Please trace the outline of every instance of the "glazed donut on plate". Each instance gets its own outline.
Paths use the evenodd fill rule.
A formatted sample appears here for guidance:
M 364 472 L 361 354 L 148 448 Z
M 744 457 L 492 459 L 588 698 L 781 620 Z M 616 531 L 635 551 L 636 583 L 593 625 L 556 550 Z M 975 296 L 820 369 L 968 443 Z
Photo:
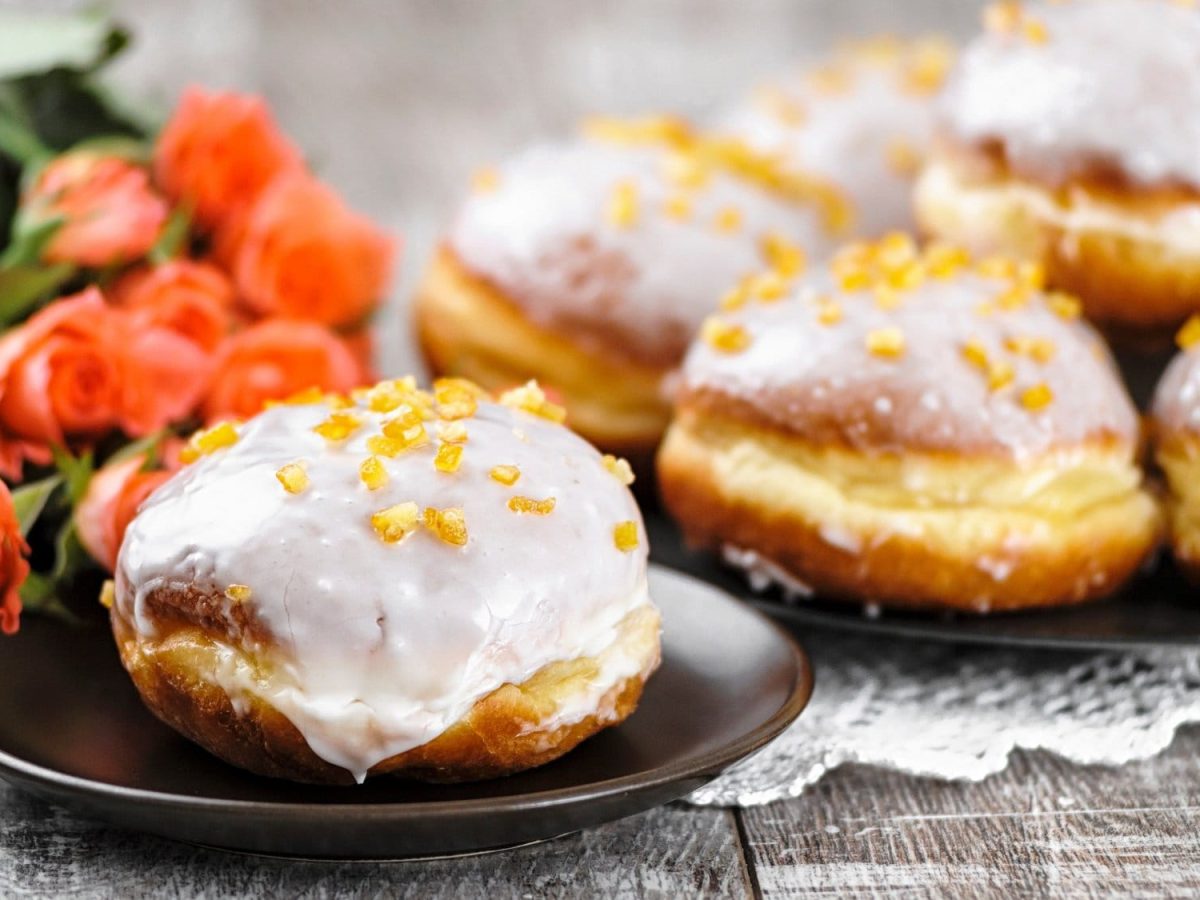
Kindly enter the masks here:
M 219 424 L 191 439 L 193 462 L 149 497 L 128 529 L 119 554 L 111 619 L 121 658 L 146 704 L 159 718 L 225 761 L 264 775 L 315 783 L 351 783 L 386 772 L 439 782 L 487 778 L 541 765 L 631 714 L 659 658 L 659 617 L 647 593 L 647 545 L 626 462 L 603 456 L 559 423 L 562 414 L 533 384 L 512 390 L 497 403 L 463 380 L 439 381 L 431 394 L 400 378 L 348 398 L 308 396 L 269 409 L 242 425 Z
M 825 182 L 782 168 L 736 141 L 705 136 L 679 120 L 664 118 L 625 122 L 594 120 L 581 140 L 533 147 L 497 169 L 484 171 L 434 257 L 414 300 L 415 330 L 428 365 L 435 373 L 462 375 L 496 390 L 533 376 L 562 397 L 575 429 L 604 449 L 647 458 L 670 418 L 660 382 L 677 367 L 695 330 L 724 290 L 772 261 L 786 278 L 803 266 L 805 252 L 820 253 L 842 226 L 842 197 Z
M 984 252 L 1000 252 L 1042 262 L 1050 285 L 1078 294 L 1088 317 L 1113 337 L 1132 344 L 1159 344 L 1200 305 L 1200 12 L 1160 0 L 1093 0 L 1052 5 L 995 4 L 984 14 L 988 30 L 965 49 L 939 100 L 939 136 L 915 193 L 916 215 L 924 232 Z
M 896 233 L 875 244 L 852 244 L 780 302 L 745 301 L 710 319 L 687 356 L 677 388 L 676 415 L 659 452 L 659 479 L 664 501 L 692 543 L 721 550 L 728 561 L 749 571 L 753 581 L 776 580 L 789 590 L 888 606 L 985 612 L 1080 602 L 1110 593 L 1129 577 L 1157 544 L 1160 514 L 1137 465 L 1139 421 L 1101 340 L 1081 319 L 1074 298 L 1041 292 L 1037 267 L 994 258 L 974 263 L 964 251 L 941 244 L 917 252 L 910 238 Z
M 1179 332 L 1180 351 L 1168 367 L 1155 392 L 1150 421 L 1156 460 L 1165 478 L 1168 490 L 1167 506 L 1173 554 L 1178 565 L 1193 580 L 1200 581 L 1200 318 L 1192 318 Z
M 935 97 L 955 57 L 950 42 L 935 36 L 906 40 L 888 35 L 840 45 L 824 63 L 782 76 L 756 89 L 748 101 L 718 119 L 717 130 L 740 138 L 758 150 L 825 179 L 840 188 L 849 203 L 853 235 L 875 239 L 893 230 L 914 230 L 911 187 L 927 153 L 932 135 Z

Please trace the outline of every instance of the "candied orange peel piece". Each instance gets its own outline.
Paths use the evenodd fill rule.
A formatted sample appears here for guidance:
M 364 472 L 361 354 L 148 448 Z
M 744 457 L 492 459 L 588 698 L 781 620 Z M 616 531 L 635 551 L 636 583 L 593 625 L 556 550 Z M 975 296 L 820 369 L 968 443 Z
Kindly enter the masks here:
M 636 522 L 629 520 L 618 523 L 614 528 L 613 533 L 614 546 L 620 551 L 624 553 L 632 552 L 639 544 L 639 534 Z
M 517 495 L 509 498 L 507 505 L 510 511 L 520 514 L 547 515 L 554 510 L 556 503 L 554 496 L 539 500 L 525 496 Z
M 179 454 L 181 461 L 186 464 L 224 448 L 229 447 L 237 443 L 239 436 L 235 425 L 228 421 L 222 421 L 193 433 Z
M 457 507 L 451 507 L 440 509 L 428 506 L 423 513 L 423 525 L 443 542 L 456 546 L 463 546 L 467 543 L 468 535 L 464 511 Z
M 371 515 L 370 522 L 377 535 L 386 543 L 397 543 L 416 530 L 419 519 L 419 509 L 415 502 L 407 501 L 379 510 Z

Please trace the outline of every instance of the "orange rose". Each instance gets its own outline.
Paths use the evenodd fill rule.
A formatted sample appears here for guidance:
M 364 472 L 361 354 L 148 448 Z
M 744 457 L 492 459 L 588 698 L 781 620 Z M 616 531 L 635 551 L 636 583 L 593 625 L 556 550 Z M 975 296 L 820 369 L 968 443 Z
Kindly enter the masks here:
M 343 342 L 358 362 L 364 381 L 368 383 L 373 383 L 379 380 L 375 367 L 375 354 L 376 344 L 374 328 L 368 327 L 361 327 L 351 332 L 341 335 Z
M 210 93 L 195 87 L 186 90 L 176 111 L 159 136 L 154 155 L 154 174 L 158 183 L 171 199 L 191 205 L 197 223 L 210 230 L 252 203 L 260 192 L 281 172 L 302 167 L 301 154 L 279 131 L 261 98 L 233 93 Z
M 332 391 L 345 391 L 364 383 L 363 373 L 353 356 L 341 340 L 324 328 L 315 324 L 281 319 L 273 319 L 261 322 L 227 340 L 225 347 L 218 355 L 214 378 L 203 408 L 206 419 L 246 418 L 259 412 L 266 401 L 285 397 L 311 387 Z
M 21 605 L 19 590 L 28 575 L 30 568 L 25 556 L 29 554 L 29 548 L 21 533 L 10 491 L 7 486 L 0 482 L 0 631 L 6 634 L 13 634 L 18 630 Z
M 17 438 L 12 438 L 0 433 L 0 478 L 12 485 L 18 484 L 23 480 L 25 463 L 30 462 L 39 466 L 48 466 L 52 460 L 51 448 L 45 444 L 27 441 Z
M 181 258 L 156 267 L 137 270 L 121 278 L 111 292 L 112 299 L 119 306 L 131 311 L 136 321 L 151 327 L 162 326 L 187 337 L 208 352 L 214 351 L 228 332 L 231 318 L 230 311 L 234 299 L 233 286 L 220 270 L 210 264 Z
M 125 532 L 143 500 L 158 486 L 171 477 L 172 473 L 162 470 L 142 471 L 147 459 L 144 454 L 129 459 L 103 466 L 93 476 L 83 498 L 75 509 L 74 518 L 80 542 L 89 554 L 110 572 L 114 571 L 117 555 Z
M 48 306 L 0 339 L 0 427 L 7 435 L 44 444 L 63 443 L 66 434 L 96 436 L 117 425 L 122 389 L 121 364 L 116 351 L 113 313 L 94 287 Z
M 96 268 L 137 259 L 145 255 L 155 243 L 168 214 L 167 203 L 150 188 L 147 171 L 121 158 L 101 156 L 87 151 L 65 153 L 46 166 L 21 201 L 21 214 L 35 223 L 61 217 L 63 222 L 43 250 L 43 258 L 49 262 L 66 262 Z
M 204 392 L 212 368 L 212 357 L 189 339 L 167 328 L 149 325 L 126 312 L 107 305 L 95 287 L 55 302 L 0 339 L 0 429 L 9 437 L 42 444 L 64 444 L 67 436 L 96 437 L 119 426 L 132 437 L 148 434 L 191 414 Z
M 315 321 L 335 327 L 359 322 L 383 297 L 388 287 L 393 253 L 392 241 L 365 219 L 350 211 L 330 189 L 301 173 L 283 176 L 266 189 L 243 222 L 230 224 L 239 233 L 232 254 L 232 273 L 240 294 L 251 309 L 260 314 Z

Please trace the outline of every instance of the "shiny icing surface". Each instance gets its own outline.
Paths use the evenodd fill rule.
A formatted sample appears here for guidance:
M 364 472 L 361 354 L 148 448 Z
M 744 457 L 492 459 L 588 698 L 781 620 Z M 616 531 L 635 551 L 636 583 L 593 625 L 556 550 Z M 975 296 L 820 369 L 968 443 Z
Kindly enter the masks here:
M 889 303 L 881 303 L 873 287 L 844 290 L 833 273 L 823 268 L 801 281 L 789 297 L 769 304 L 754 300 L 720 316 L 718 334 L 737 334 L 741 344 L 698 339 L 683 364 L 680 401 L 702 396 L 717 407 L 728 401 L 752 410 L 755 417 L 821 445 L 826 443 L 880 452 L 912 450 L 984 453 L 1019 459 L 1089 441 L 1120 441 L 1131 455 L 1138 433 L 1138 418 L 1099 336 L 1081 319 L 1052 310 L 1037 290 L 1029 289 L 1018 308 L 1004 308 L 1015 281 L 965 267 L 947 277 L 925 277 L 909 289 L 888 295 Z
M 1163 431 L 1169 434 L 1187 433 L 1193 435 L 1200 435 L 1200 344 L 1178 354 L 1167 367 L 1155 391 L 1151 412 L 1156 422 Z
M 1161 0 L 1079 0 L 1062 4 L 1025 6 L 996 24 L 965 49 L 940 101 L 940 121 L 954 139 L 969 142 L 1000 141 L 1009 163 L 1018 174 L 1052 182 L 1064 181 L 1090 165 L 1111 167 L 1136 184 L 1179 183 L 1200 188 L 1200 12 Z M 1044 34 L 1044 40 L 1029 38 L 1030 31 Z
M 757 148 L 830 180 L 842 190 L 853 207 L 853 233 L 874 238 L 890 230 L 914 228 L 911 204 L 912 181 L 928 149 L 932 134 L 934 111 L 933 97 L 953 56 L 950 46 L 937 38 L 911 42 L 882 38 L 845 48 L 821 68 L 786 75 L 759 89 L 751 102 L 730 111 L 718 122 L 717 129 L 736 135 Z
M 269 638 L 261 642 L 249 632 L 230 638 L 227 667 L 211 675 L 238 701 L 248 693 L 260 695 L 293 722 L 317 755 L 362 779 L 372 765 L 435 738 L 496 687 L 525 680 L 550 662 L 602 655 L 601 675 L 593 686 L 596 697 L 643 665 L 614 646 L 618 622 L 647 602 L 646 543 L 637 503 L 592 447 L 565 428 L 525 411 L 481 400 L 475 415 L 462 421 L 469 433 L 457 472 L 435 470 L 435 422 L 427 422 L 430 443 L 382 460 L 389 481 L 370 491 L 360 477 L 360 464 L 371 455 L 365 443 L 392 414 L 353 409 L 364 425 L 342 442 L 330 442 L 312 430 L 332 413 L 324 403 L 277 406 L 239 427 L 238 442 L 199 458 L 152 495 L 128 529 L 118 561 L 116 608 L 143 636 L 157 636 L 160 625 L 145 605 L 151 590 L 191 585 L 220 594 L 239 584 L 250 596 L 226 601 L 241 604 Z M 383 541 L 370 519 L 379 510 L 411 501 L 422 509 L 460 507 L 465 515 L 467 543 L 456 547 L 422 526 L 394 544 Z M 512 496 L 556 500 L 549 514 L 515 513 L 506 505 Z M 292 463 L 303 467 L 308 485 L 297 494 L 286 491 L 275 473 Z M 625 553 L 614 543 L 615 526 L 635 522 L 639 545 Z M 518 466 L 520 478 L 509 487 L 489 475 L 494 466 Z M 270 677 L 256 677 L 244 660 L 268 659 Z M 559 709 L 560 716 L 583 718 L 591 709 Z
M 496 287 L 538 325 L 569 334 L 574 341 L 598 353 L 618 353 L 666 367 L 676 364 L 701 321 L 731 284 L 763 266 L 762 236 L 779 232 L 818 255 L 833 245 L 813 207 L 790 202 L 743 178 L 713 170 L 701 186 L 681 186 L 671 177 L 672 155 L 667 147 L 586 139 L 532 147 L 498 168 L 495 185 L 472 192 L 447 235 L 448 246 L 467 270 Z M 634 185 L 633 222 L 620 223 L 610 216 L 615 194 L 624 183 Z M 667 204 L 674 198 L 686 197 L 687 215 L 669 213 Z M 739 220 L 735 227 L 722 227 L 717 219 L 731 209 Z

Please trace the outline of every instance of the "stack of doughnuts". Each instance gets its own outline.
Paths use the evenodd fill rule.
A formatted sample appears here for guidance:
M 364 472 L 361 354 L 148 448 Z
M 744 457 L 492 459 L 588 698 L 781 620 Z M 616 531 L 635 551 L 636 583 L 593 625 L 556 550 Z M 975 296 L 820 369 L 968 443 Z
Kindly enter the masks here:
M 1200 305 L 1200 15 L 1193 9 L 1163 0 L 1078 0 L 1057 5 L 998 3 L 987 10 L 987 32 L 966 47 L 938 102 L 938 139 L 916 190 L 916 213 L 924 232 L 982 252 L 1007 254 L 1041 262 L 1051 285 L 1078 294 L 1088 316 L 1115 339 L 1136 345 L 1159 344 Z
M 657 444 L 671 415 L 662 383 L 675 369 L 718 294 L 768 266 L 790 278 L 810 260 L 823 258 L 844 238 L 863 229 L 874 232 L 907 225 L 908 178 L 923 153 L 931 119 L 929 95 L 947 66 L 948 52 L 928 42 L 912 48 L 897 42 L 879 42 L 873 47 L 842 51 L 820 69 L 763 89 L 755 102 L 729 112 L 710 130 L 670 118 L 592 122 L 579 140 L 533 147 L 503 165 L 482 171 L 439 248 L 415 297 L 415 326 L 426 361 L 435 373 L 467 376 L 494 389 L 534 376 L 560 396 L 576 429 L 605 449 L 646 458 Z M 783 288 L 772 282 L 760 287 L 769 293 Z
M 431 394 L 402 379 L 383 383 L 355 398 L 310 396 L 271 408 L 243 424 L 221 423 L 194 437 L 186 453 L 195 460 L 151 496 L 128 528 L 119 555 L 111 617 L 121 659 L 149 708 L 170 725 L 223 759 L 257 773 L 307 782 L 348 784 L 382 772 L 445 781 L 491 777 L 545 763 L 630 714 L 659 658 L 659 617 L 647 594 L 647 545 L 626 462 L 602 455 L 560 424 L 561 413 L 534 384 L 516 388 L 496 402 L 465 380 L 439 382 Z
M 1137 465 L 1139 421 L 1101 339 L 1080 317 L 1076 299 L 1043 291 L 1039 268 L 997 257 L 974 261 L 962 250 L 944 244 L 918 250 L 910 237 L 896 233 L 876 243 L 850 245 L 780 299 L 738 298 L 707 322 L 685 360 L 676 396 L 676 417 L 659 452 L 659 482 L 665 503 L 692 542 L 723 551 L 727 561 L 792 590 L 896 606 L 981 612 L 1074 603 L 1110 593 L 1133 573 L 1156 545 L 1160 514 Z

